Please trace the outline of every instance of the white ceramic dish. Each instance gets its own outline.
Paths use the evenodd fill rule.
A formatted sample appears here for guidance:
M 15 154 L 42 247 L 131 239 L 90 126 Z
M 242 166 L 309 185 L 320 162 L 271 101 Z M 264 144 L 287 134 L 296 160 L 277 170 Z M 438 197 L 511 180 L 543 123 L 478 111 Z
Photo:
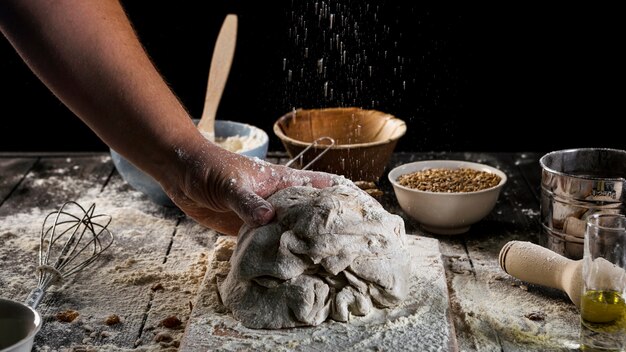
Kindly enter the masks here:
M 436 234 L 453 235 L 467 232 L 473 224 L 479 221 L 489 214 L 494 207 L 503 187 L 507 181 L 507 176 L 497 168 L 483 164 L 466 161 L 450 160 L 430 160 L 409 163 L 396 167 L 389 172 L 388 178 L 392 185 L 399 204 L 403 211 L 412 218 L 419 222 L 423 229 Z M 397 183 L 398 176 L 432 168 L 445 168 L 449 169 L 468 168 L 493 173 L 499 176 L 501 180 L 497 186 L 487 189 L 474 192 L 465 192 L 451 193 L 423 191 L 403 186 Z
M 110 149 L 111 156 L 114 164 L 118 172 L 125 181 L 136 190 L 140 191 L 149 197 L 155 203 L 166 206 L 174 206 L 174 204 L 154 179 L 137 168 L 114 150 Z M 269 142 L 269 137 L 266 132 L 259 128 L 248 124 L 233 121 L 223 120 L 215 120 L 215 136 L 225 138 L 235 136 L 248 136 L 253 133 L 260 134 L 263 142 L 258 146 L 252 149 L 240 152 L 240 154 L 250 157 L 256 157 L 263 160 L 267 154 Z M 194 118 L 194 122 L 197 124 L 199 120 Z

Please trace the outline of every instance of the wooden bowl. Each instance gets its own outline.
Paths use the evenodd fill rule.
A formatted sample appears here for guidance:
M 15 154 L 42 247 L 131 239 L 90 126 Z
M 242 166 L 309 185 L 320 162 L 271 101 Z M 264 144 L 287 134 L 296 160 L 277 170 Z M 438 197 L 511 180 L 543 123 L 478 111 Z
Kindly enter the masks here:
M 358 108 L 326 108 L 322 109 L 299 109 L 285 114 L 276 121 L 273 127 L 274 132 L 282 142 L 290 157 L 294 158 L 319 137 L 329 137 L 335 139 L 335 144 L 319 159 L 312 164 L 309 169 L 342 175 L 354 181 L 376 181 L 382 176 L 397 142 L 406 133 L 406 125 L 404 121 L 386 113 L 375 110 L 366 110 Z M 298 161 L 300 166 L 306 165 L 323 151 L 328 148 L 328 144 L 320 143 L 306 151 Z

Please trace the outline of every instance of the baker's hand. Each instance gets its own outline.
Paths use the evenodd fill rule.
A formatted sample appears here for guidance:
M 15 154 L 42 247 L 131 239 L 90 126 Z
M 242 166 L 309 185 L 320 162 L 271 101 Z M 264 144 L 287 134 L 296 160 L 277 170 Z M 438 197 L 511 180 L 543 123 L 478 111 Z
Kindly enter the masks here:
M 269 163 L 257 158 L 250 158 L 218 148 L 213 148 L 198 155 L 182 155 L 186 168 L 183 178 L 173 187 L 163 186 L 170 197 L 180 209 L 200 223 L 225 234 L 236 235 L 243 222 L 254 227 L 266 224 L 272 220 L 275 214 L 272 205 L 265 199 L 277 191 L 290 186 L 309 185 L 320 189 L 337 184 L 342 176 L 321 172 L 303 171 Z

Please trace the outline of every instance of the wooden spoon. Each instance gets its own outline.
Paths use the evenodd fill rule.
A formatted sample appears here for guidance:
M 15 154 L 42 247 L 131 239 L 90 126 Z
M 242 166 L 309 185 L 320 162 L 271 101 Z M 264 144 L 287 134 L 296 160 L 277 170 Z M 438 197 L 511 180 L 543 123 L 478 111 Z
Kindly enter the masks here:
M 237 15 L 233 14 L 229 14 L 225 18 L 217 38 L 212 57 L 208 79 L 205 101 L 202 114 L 198 126 L 199 130 L 203 132 L 207 138 L 214 142 L 214 128 L 215 118 L 219 103 L 228 77 L 234 54 L 236 44 L 237 30 Z

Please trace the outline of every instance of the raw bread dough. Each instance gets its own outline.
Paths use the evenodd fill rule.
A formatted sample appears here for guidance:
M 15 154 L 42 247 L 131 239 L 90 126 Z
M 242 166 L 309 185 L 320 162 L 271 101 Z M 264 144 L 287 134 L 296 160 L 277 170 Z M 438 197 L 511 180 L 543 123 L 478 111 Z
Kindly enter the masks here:
M 219 287 L 222 302 L 243 325 L 250 328 L 268 328 L 272 329 L 321 324 L 329 317 L 337 321 L 347 322 L 351 314 L 362 316 L 367 315 L 373 307 L 383 308 L 396 305 L 408 296 L 409 267 L 404 223 L 401 217 L 388 213 L 374 198 L 350 183 L 321 189 L 304 186 L 287 188 L 275 193 L 268 200 L 276 209 L 276 219 L 268 225 L 256 228 L 243 227 L 240 232 L 237 246 L 230 261 L 231 270 Z

